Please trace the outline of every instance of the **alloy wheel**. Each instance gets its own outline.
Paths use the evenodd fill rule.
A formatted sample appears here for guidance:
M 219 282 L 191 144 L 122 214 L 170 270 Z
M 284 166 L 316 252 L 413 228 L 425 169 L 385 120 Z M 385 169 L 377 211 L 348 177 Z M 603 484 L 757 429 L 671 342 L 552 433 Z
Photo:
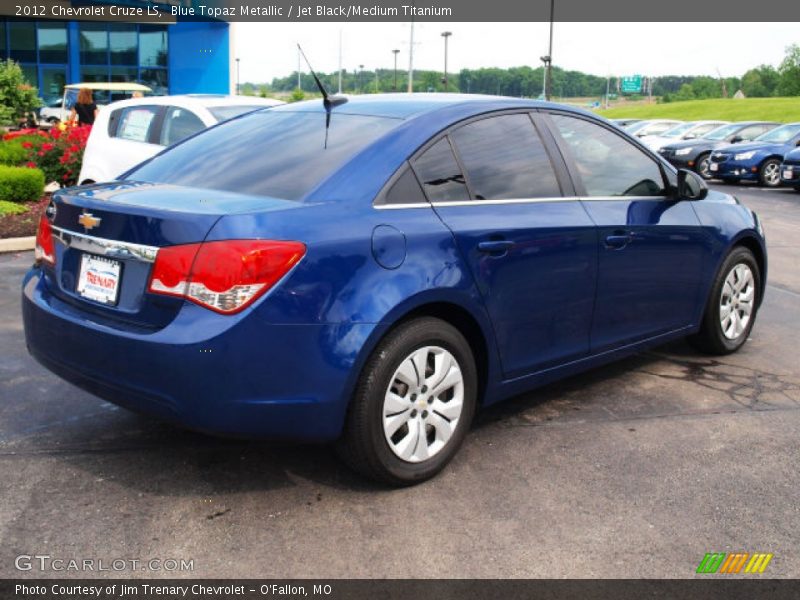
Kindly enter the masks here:
M 737 263 L 729 272 L 722 287 L 719 316 L 720 324 L 723 334 L 727 339 L 732 340 L 739 338 L 746 329 L 753 313 L 755 294 L 755 282 L 753 274 L 749 266 L 743 263 Z

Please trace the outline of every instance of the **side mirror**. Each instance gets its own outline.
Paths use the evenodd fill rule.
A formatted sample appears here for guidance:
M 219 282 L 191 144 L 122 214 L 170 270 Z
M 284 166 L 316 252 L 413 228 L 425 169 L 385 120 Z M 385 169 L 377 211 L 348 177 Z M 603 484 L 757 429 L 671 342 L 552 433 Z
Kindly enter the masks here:
M 699 175 L 693 171 L 685 169 L 680 169 L 677 174 L 677 199 L 682 200 L 702 200 L 708 195 L 708 188 L 704 179 Z
M 730 140 L 730 143 L 734 144 L 743 141 L 743 139 L 741 136 L 737 135 Z

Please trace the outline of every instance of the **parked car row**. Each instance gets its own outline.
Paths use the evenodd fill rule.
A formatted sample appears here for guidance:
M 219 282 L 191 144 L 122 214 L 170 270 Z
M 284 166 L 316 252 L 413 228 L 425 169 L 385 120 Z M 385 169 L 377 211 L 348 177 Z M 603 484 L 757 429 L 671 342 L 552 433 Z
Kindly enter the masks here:
M 750 121 L 731 123 L 716 121 L 698 121 L 674 124 L 671 128 L 663 129 L 670 120 L 643 120 L 632 123 L 626 119 L 618 119 L 615 124 L 635 136 L 674 166 L 693 170 L 706 180 L 717 179 L 725 183 L 735 184 L 741 181 L 752 181 L 767 187 L 790 186 L 800 191 L 800 123 L 783 124 L 765 121 Z M 661 130 L 659 134 L 652 133 Z

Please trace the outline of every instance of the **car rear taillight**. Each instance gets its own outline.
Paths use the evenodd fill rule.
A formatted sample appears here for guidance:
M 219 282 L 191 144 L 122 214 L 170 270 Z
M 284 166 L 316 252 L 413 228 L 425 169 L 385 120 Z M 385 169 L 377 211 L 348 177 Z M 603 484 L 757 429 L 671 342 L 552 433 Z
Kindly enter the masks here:
M 53 265 L 55 264 L 55 250 L 51 225 L 44 214 L 40 218 L 36 236 L 35 249 L 35 260 L 37 263 L 43 261 Z
M 148 288 L 151 293 L 183 297 L 209 309 L 225 314 L 231 314 L 241 311 L 273 286 L 304 256 L 306 248 L 303 243 L 291 241 L 247 240 L 226 240 L 159 248 Z

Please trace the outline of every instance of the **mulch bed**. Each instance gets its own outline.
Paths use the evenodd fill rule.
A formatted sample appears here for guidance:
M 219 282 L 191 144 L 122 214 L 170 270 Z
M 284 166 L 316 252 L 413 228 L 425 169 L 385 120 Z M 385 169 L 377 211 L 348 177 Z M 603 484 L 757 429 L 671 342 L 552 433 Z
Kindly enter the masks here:
M 49 200 L 49 195 L 45 195 L 38 202 L 32 202 L 27 205 L 29 207 L 27 212 L 15 215 L 8 215 L 0 217 L 0 239 L 33 236 L 36 234 L 39 219 Z

